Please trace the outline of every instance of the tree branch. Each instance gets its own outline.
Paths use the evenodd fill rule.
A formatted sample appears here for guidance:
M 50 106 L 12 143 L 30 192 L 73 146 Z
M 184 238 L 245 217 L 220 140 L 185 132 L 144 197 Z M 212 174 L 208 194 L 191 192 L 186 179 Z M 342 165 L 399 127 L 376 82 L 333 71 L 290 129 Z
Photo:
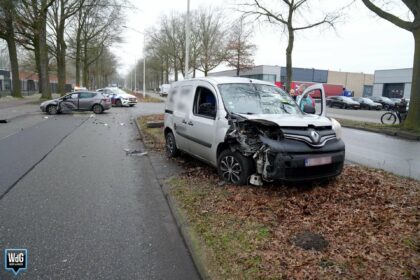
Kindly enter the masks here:
M 405 21 L 394 15 L 383 10 L 374 4 L 369 0 L 362 0 L 366 7 L 375 13 L 380 17 L 386 20 L 403 29 L 407 30 L 411 32 L 414 30 L 414 26 L 412 22 Z
M 334 17 L 330 19 L 328 19 L 328 16 L 324 16 L 326 17 L 322 20 L 312 24 L 306 26 L 300 27 L 296 27 L 292 29 L 295 31 L 302 30 L 311 28 L 327 23 L 325 24 L 330 24 L 328 25 L 333 26 L 334 20 L 338 17 Z

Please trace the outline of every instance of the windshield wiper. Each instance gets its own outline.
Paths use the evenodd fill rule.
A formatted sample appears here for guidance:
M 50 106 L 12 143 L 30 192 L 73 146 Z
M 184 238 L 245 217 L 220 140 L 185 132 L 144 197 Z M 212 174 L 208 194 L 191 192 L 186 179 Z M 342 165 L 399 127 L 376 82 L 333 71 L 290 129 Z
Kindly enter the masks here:
M 249 115 L 253 115 L 256 113 L 250 112 L 240 112 L 236 114 L 244 114 Z

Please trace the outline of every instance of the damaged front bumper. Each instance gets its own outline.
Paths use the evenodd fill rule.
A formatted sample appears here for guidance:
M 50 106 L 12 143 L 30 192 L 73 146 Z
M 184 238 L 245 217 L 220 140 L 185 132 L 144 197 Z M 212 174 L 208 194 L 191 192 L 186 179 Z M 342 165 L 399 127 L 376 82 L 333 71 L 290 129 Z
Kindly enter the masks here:
M 328 141 L 322 148 L 314 148 L 309 146 L 305 143 L 299 141 L 286 139 L 279 141 L 272 140 L 267 138 L 261 137 L 262 142 L 267 146 L 264 157 L 265 161 L 262 170 L 263 179 L 269 181 L 275 180 L 290 181 L 305 181 L 329 178 L 337 176 L 342 172 L 345 155 L 345 146 L 342 140 L 335 139 Z M 318 164 L 308 166 L 308 162 L 314 159 L 321 159 Z
M 286 181 L 306 181 L 330 178 L 337 176 L 342 172 L 345 156 L 345 146 L 342 140 L 338 138 L 332 126 L 282 127 L 273 122 L 266 120 L 250 120 L 243 117 L 235 115 L 230 121 L 230 128 L 226 135 L 225 141 L 230 144 L 231 149 L 239 151 L 242 155 L 253 158 L 255 163 L 255 174 L 251 175 L 251 184 L 262 185 L 261 179 L 265 181 L 273 181 L 277 180 Z

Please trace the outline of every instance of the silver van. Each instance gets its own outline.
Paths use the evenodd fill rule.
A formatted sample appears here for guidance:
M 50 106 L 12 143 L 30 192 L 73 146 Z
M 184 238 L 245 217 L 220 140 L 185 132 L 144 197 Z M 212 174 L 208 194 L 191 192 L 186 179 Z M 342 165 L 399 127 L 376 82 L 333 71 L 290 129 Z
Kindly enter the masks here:
M 329 178 L 339 175 L 342 171 L 345 155 L 345 146 L 341 138 L 341 126 L 336 120 L 325 117 L 325 93 L 322 84 L 313 85 L 305 90 L 300 99 L 301 103 L 312 94 L 319 96 L 320 103 L 316 105 L 318 111 L 310 105 L 298 104 L 283 90 L 270 83 L 258 80 L 234 77 L 208 77 L 191 79 L 173 83 L 169 92 L 165 107 L 165 132 L 167 156 L 174 157 L 181 150 L 216 167 L 221 178 L 228 182 L 239 185 L 247 184 L 262 185 L 263 181 L 302 181 Z

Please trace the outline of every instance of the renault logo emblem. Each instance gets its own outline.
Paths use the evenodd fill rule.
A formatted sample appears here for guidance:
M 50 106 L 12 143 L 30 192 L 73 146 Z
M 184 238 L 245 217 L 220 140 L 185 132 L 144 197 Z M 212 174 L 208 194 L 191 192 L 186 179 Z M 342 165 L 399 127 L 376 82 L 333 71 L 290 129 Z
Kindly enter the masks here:
M 310 136 L 314 144 L 315 143 L 319 143 L 320 137 L 319 133 L 317 133 L 317 132 L 313 130 L 310 132 Z

